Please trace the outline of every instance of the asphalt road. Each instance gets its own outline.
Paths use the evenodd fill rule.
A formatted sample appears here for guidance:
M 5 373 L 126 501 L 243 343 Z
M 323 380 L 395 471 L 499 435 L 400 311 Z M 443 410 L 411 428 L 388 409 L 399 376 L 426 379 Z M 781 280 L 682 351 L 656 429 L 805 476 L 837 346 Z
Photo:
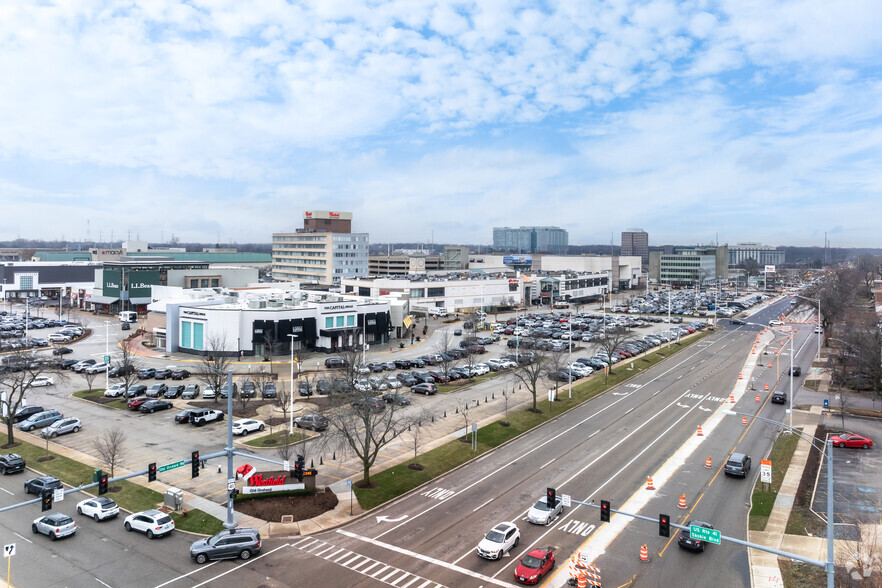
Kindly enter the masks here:
M 642 490 L 647 476 L 669 465 L 671 457 L 696 436 L 696 428 L 726 401 L 749 355 L 759 327 L 750 326 L 721 331 L 606 394 L 402 498 L 341 529 L 294 541 L 262 561 L 267 570 L 274 559 L 295 562 L 290 568 L 273 568 L 275 580 L 294 582 L 303 566 L 335 585 L 374 586 L 382 583 L 397 586 L 483 586 L 512 584 L 516 561 L 532 548 L 550 546 L 563 560 L 597 535 L 600 525 L 598 509 L 574 505 L 548 527 L 532 525 L 524 520 L 527 509 L 551 487 L 584 502 L 610 500 L 615 510 Z M 777 430 L 757 423 L 745 428 L 736 417 L 725 417 L 682 464 L 673 464 L 673 475 L 640 512 L 649 517 L 667 511 L 676 523 L 690 516 L 709 520 L 726 535 L 744 538 L 749 488 L 758 471 L 759 458 L 768 452 Z M 634 579 L 646 586 L 673 584 L 701 585 L 711 578 L 719 585 L 748 586 L 745 549 L 728 544 L 711 548 L 701 555 L 682 552 L 660 540 L 655 524 L 632 520 L 615 535 L 597 561 L 606 585 L 618 586 Z M 473 552 L 482 535 L 500 521 L 513 521 L 521 528 L 520 546 L 500 561 L 484 561 Z M 747 393 L 734 409 L 784 419 L 784 408 L 767 404 L 780 374 L 773 369 L 761 368 L 754 371 L 762 402 Z M 747 480 L 726 479 L 718 470 L 734 447 L 754 455 L 756 464 Z M 644 543 L 651 543 L 652 561 L 647 564 L 638 561 L 638 549 Z M 753 320 L 761 324 L 781 311 L 774 308 L 758 313 Z M 688 509 L 678 510 L 677 498 L 685 492 Z M 713 468 L 704 468 L 707 454 L 713 457 Z

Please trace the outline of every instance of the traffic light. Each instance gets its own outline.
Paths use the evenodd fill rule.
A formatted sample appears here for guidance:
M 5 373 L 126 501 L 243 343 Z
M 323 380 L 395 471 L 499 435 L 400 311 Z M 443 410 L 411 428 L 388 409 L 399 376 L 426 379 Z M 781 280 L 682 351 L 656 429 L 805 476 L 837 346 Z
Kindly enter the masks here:
M 659 535 L 663 537 L 670 537 L 670 516 L 666 514 L 659 514 Z
M 305 457 L 302 455 L 297 455 L 296 462 L 296 464 L 300 466 L 301 469 L 305 468 Z
M 53 490 L 49 489 L 43 489 L 41 497 L 41 511 L 48 511 L 52 509 L 53 501 Z
M 236 496 L 239 494 L 239 490 L 234 488 L 230 491 L 229 492 L 229 497 L 231 500 L 235 500 Z
M 299 481 L 297 482 L 303 482 L 303 467 L 299 459 L 294 463 L 293 473 L 294 477 Z
M 199 476 L 199 451 L 193 451 L 191 455 L 191 477 L 195 478 Z
M 148 482 L 152 482 L 156 480 L 157 474 L 157 467 L 155 462 L 153 462 L 148 465 Z
M 547 488 L 546 499 L 546 503 L 547 507 L 552 509 L 555 507 L 556 497 L 556 488 Z
M 98 485 L 98 492 L 100 496 L 108 492 L 108 476 L 102 473 L 99 478 Z
M 600 517 L 602 522 L 610 522 L 610 502 L 602 499 L 601 503 L 601 507 Z

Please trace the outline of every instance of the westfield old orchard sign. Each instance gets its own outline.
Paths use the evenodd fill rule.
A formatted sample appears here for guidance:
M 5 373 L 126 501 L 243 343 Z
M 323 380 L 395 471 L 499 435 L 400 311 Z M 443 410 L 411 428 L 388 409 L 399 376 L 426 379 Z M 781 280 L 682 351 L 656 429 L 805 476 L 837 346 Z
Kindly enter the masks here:
M 274 471 L 276 472 L 251 473 L 247 478 L 246 484 L 242 489 L 243 494 L 254 494 L 305 489 L 305 484 L 296 482 L 288 483 L 290 479 L 289 472 L 283 471 Z

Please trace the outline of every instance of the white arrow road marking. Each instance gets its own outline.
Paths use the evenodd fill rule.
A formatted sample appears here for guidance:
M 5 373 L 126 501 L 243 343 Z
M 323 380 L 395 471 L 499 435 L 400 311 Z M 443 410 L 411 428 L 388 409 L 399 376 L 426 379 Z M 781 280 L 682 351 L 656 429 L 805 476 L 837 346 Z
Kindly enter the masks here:
M 397 522 L 402 521 L 408 517 L 406 514 L 396 518 L 392 518 L 381 515 L 376 517 L 378 523 L 383 522 Z

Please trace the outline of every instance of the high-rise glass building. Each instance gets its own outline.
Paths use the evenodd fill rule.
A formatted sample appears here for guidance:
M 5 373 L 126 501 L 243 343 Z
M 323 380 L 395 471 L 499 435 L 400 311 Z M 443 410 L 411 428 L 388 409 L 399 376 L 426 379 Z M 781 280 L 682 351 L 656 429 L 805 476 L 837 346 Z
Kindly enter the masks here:
M 568 232 L 558 227 L 548 226 L 523 226 L 518 228 L 504 227 L 493 227 L 493 250 L 513 253 L 542 253 L 565 254 L 568 248 Z
M 621 233 L 621 256 L 640 256 L 642 267 L 647 269 L 649 261 L 648 233 L 643 230 L 639 229 L 627 229 Z

